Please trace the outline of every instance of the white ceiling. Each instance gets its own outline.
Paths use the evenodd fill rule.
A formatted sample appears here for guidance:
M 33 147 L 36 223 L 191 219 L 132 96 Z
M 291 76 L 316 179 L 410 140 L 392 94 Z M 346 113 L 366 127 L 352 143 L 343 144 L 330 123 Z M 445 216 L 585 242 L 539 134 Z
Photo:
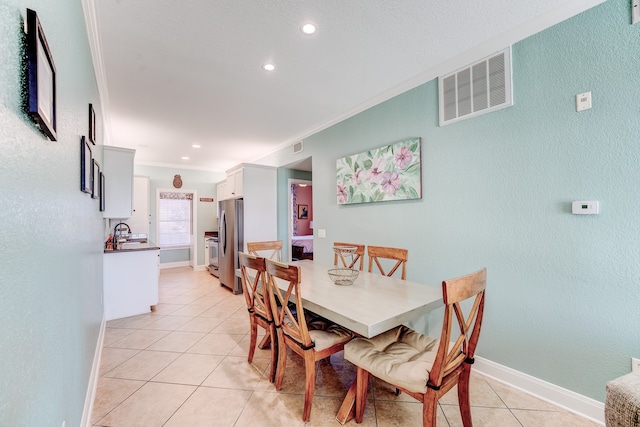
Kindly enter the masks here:
M 224 171 L 242 162 L 250 162 L 297 141 L 380 102 L 491 53 L 604 1 L 594 0 L 296 0 L 83 0 L 104 114 L 106 144 L 136 149 L 136 163 Z M 303 35 L 299 28 L 308 21 L 318 25 L 315 35 Z M 262 71 L 261 65 L 271 60 L 278 67 L 272 72 Z

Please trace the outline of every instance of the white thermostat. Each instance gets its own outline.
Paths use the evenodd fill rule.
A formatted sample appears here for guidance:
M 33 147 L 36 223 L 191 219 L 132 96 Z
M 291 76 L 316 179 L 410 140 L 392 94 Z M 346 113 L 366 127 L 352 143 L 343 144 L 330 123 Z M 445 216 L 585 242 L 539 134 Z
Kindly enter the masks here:
M 572 214 L 599 214 L 599 201 L 573 201 L 572 204 Z

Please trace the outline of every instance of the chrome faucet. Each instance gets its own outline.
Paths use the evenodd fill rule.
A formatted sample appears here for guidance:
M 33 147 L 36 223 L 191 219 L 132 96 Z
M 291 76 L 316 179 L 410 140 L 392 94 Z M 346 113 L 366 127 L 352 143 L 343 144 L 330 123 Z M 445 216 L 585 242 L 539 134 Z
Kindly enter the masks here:
M 125 226 L 127 230 L 127 234 L 131 234 L 131 230 L 128 224 L 122 222 L 115 225 L 114 230 L 114 248 L 115 250 L 117 245 L 118 239 L 118 231 L 120 231 L 120 235 L 122 235 L 122 231 Z M 117 227 L 122 226 L 120 225 L 124 226 L 119 228 Z

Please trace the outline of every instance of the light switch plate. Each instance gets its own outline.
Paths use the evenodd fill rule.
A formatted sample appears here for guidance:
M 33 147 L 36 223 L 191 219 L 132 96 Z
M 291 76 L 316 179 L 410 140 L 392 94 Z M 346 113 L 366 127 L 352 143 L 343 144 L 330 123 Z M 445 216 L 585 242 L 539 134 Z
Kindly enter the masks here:
M 576 95 L 576 111 L 578 112 L 593 108 L 592 107 L 592 96 L 591 92 L 587 92 Z
M 632 0 L 632 24 L 636 24 L 636 23 L 640 22 L 640 0 Z
M 318 237 L 321 238 L 326 238 L 326 230 L 324 229 L 319 229 L 318 232 Z

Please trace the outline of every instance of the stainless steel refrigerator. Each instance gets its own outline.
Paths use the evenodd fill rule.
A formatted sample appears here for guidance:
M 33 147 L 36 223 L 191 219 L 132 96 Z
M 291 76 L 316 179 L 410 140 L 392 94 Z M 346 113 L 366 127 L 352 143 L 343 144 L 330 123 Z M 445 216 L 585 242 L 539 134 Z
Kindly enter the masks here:
M 232 290 L 234 294 L 238 294 L 242 293 L 242 286 L 240 276 L 235 274 L 239 268 L 238 253 L 244 249 L 243 206 L 243 199 L 231 199 L 219 201 L 219 248 L 218 252 L 219 260 L 219 278 L 221 285 L 226 286 Z

